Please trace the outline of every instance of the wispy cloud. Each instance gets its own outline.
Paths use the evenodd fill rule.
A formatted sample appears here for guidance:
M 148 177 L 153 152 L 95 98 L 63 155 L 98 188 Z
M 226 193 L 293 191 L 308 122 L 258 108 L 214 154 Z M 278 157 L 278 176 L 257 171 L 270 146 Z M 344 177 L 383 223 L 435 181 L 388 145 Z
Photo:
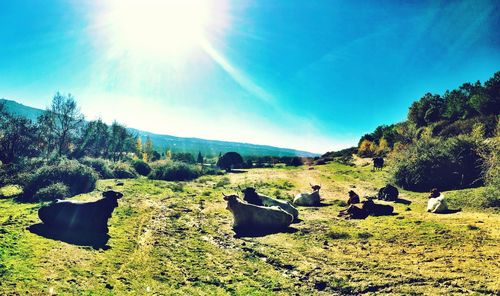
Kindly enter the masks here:
M 220 66 L 242 87 L 246 90 L 260 99 L 268 103 L 274 102 L 274 97 L 264 89 L 253 81 L 242 72 L 235 67 L 221 54 L 214 48 L 207 39 L 202 40 L 200 45 L 205 52 Z

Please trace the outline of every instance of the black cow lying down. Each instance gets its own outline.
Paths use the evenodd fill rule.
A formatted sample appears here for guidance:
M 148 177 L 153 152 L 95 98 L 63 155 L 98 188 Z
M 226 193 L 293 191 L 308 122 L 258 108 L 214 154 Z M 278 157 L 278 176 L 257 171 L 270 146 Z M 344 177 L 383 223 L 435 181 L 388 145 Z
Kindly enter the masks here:
M 43 223 L 55 230 L 61 230 L 76 229 L 84 231 L 92 231 L 102 233 L 108 233 L 108 228 L 107 223 L 114 210 L 118 205 L 117 200 L 123 196 L 122 193 L 110 190 L 103 192 L 103 198 L 93 202 L 83 202 L 60 200 L 43 207 L 39 209 L 38 214 Z
M 367 200 L 362 202 L 362 207 L 360 208 L 355 205 L 351 205 L 345 210 L 339 212 L 339 217 L 345 216 L 351 219 L 364 219 L 370 216 L 379 216 L 392 215 L 393 213 L 394 207 L 387 205 L 380 204 L 374 203 L 372 199 Z

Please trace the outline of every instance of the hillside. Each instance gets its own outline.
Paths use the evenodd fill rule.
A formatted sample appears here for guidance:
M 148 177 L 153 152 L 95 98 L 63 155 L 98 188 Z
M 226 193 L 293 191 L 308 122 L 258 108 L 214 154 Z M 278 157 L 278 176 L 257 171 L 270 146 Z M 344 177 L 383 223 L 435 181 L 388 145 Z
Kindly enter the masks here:
M 156 134 L 132 128 L 129 128 L 130 131 L 140 136 L 144 143 L 148 135 L 151 139 L 155 147 L 158 151 L 163 152 L 168 148 L 173 152 L 188 152 L 196 155 L 199 151 L 204 155 L 211 155 L 215 156 L 222 152 L 236 151 L 245 156 L 292 156 L 311 157 L 318 156 L 318 154 L 305 151 L 262 145 L 243 143 L 193 138 L 178 137 L 167 135 Z M 34 121 L 44 110 L 29 107 L 11 100 L 0 99 L 0 103 L 4 103 L 8 111 L 14 114 L 28 118 Z
M 30 232 L 26 228 L 39 222 L 37 211 L 41 204 L 16 203 L 10 199 L 0 199 L 0 294 L 149 295 L 227 295 L 354 295 L 376 293 L 396 295 L 455 295 L 459 294 L 490 295 L 499 293 L 498 272 L 500 233 L 498 228 L 500 217 L 496 211 L 477 208 L 474 203 L 462 203 L 481 196 L 481 189 L 445 192 L 451 207 L 463 206 L 462 212 L 451 214 L 430 214 L 425 211 L 426 194 L 402 191 L 401 196 L 407 203 L 391 203 L 395 208 L 395 215 L 355 220 L 345 220 L 337 217 L 339 210 L 343 209 L 348 190 L 353 189 L 362 196 L 374 193 L 388 178 L 388 171 L 372 172 L 370 166 L 353 167 L 332 163 L 310 170 L 306 167 L 265 169 L 251 169 L 247 173 L 222 176 L 206 176 L 192 182 L 168 182 L 143 179 L 124 180 L 124 187 L 115 187 L 116 180 L 100 180 L 95 192 L 74 197 L 79 200 L 91 200 L 100 196 L 100 191 L 110 187 L 125 193 L 109 222 L 110 232 L 95 249 L 77 238 L 46 237 Z M 221 195 L 238 192 L 238 186 L 256 186 L 260 192 L 286 199 L 301 191 L 307 190 L 309 183 L 322 185 L 323 207 L 299 207 L 301 221 L 290 228 L 289 232 L 257 237 L 235 237 L 231 227 L 233 218 Z

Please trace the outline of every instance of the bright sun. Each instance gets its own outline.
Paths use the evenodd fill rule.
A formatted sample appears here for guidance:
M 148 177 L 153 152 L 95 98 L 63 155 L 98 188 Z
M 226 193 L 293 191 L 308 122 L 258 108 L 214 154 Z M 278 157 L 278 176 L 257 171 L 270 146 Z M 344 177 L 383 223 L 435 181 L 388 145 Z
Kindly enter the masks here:
M 147 56 L 155 58 L 176 58 L 199 46 L 207 38 L 206 34 L 213 22 L 213 2 L 206 0 L 183 0 L 179 1 L 169 0 L 113 0 L 105 18 L 105 23 L 108 30 L 108 35 L 115 47 L 125 48 L 127 52 L 141 56 Z

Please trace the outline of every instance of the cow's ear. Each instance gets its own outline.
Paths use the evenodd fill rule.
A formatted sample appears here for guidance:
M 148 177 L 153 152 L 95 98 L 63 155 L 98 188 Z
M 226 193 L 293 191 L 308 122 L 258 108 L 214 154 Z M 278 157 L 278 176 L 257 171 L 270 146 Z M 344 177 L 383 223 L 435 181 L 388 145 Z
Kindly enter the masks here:
M 117 199 L 119 199 L 123 197 L 123 194 L 120 192 L 115 192 L 115 195 Z

